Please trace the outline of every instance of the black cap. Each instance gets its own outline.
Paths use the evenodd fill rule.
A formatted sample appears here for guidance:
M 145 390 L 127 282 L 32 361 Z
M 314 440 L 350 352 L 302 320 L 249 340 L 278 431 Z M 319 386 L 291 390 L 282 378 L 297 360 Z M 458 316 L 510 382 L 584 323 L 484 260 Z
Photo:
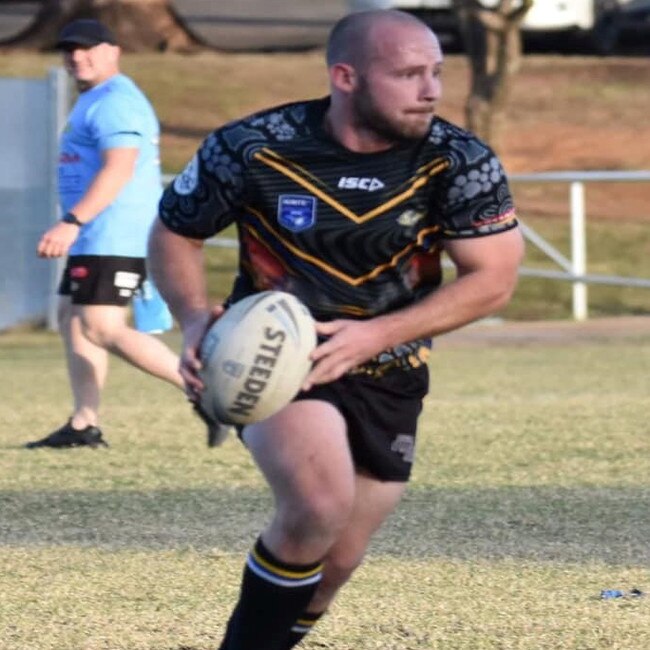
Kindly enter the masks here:
M 56 45 L 56 49 L 63 49 L 70 45 L 93 46 L 103 43 L 116 44 L 115 38 L 112 32 L 103 24 L 97 20 L 89 19 L 78 19 L 69 23 L 61 30 Z

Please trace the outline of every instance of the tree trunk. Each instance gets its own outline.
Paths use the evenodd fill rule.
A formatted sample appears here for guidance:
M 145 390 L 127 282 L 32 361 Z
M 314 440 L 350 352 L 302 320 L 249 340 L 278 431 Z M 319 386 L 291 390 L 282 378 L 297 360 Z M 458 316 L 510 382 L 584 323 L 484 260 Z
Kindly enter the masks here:
M 43 0 L 42 5 L 34 21 L 26 30 L 12 38 L 0 43 L 1 48 L 17 48 L 47 50 L 53 49 L 59 32 L 63 26 L 72 20 L 80 18 L 94 18 L 102 21 L 113 31 L 120 46 L 126 51 L 192 51 L 204 46 L 200 39 L 188 29 L 173 8 L 170 0 Z
M 520 25 L 533 0 L 501 0 L 491 8 L 484 7 L 479 0 L 454 0 L 466 49 L 470 60 L 471 80 L 470 94 L 465 107 L 467 128 L 497 149 L 501 137 L 504 112 L 511 84 L 511 77 L 521 66 L 521 44 Z

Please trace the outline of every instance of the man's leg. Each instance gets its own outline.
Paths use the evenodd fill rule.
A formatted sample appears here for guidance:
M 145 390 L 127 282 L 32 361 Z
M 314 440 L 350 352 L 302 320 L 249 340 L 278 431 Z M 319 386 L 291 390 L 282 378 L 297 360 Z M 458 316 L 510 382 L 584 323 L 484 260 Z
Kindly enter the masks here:
M 90 256 L 80 256 L 69 260 L 61 282 L 59 304 L 59 326 L 65 347 L 69 378 L 74 400 L 73 414 L 69 422 L 43 439 L 27 443 L 26 448 L 53 447 L 98 446 L 105 443 L 97 426 L 101 396 L 108 370 L 108 352 L 113 353 L 135 366 L 184 390 L 184 384 L 178 369 L 179 360 L 176 354 L 155 337 L 138 331 L 128 326 L 126 304 L 87 304 L 92 302 L 121 303 L 124 299 L 117 295 L 114 280 L 117 270 L 114 260 Z M 75 283 L 73 299 L 70 275 L 77 266 L 84 269 L 86 281 Z M 209 439 L 223 440 L 224 435 L 218 435 L 224 427 L 208 423 Z M 141 260 L 122 260 L 119 264 L 133 269 L 133 275 L 140 273 Z
M 334 599 L 338 591 L 348 580 L 361 563 L 371 538 L 385 520 L 395 509 L 401 499 L 406 486 L 406 482 L 383 482 L 367 475 L 358 474 L 356 480 L 354 509 L 348 525 L 324 558 L 322 578 L 310 603 L 294 624 L 288 639 L 282 650 L 289 650 L 298 644 L 310 631 L 326 610 Z
M 276 511 L 270 524 L 260 537 L 247 559 L 239 600 L 230 620 L 221 650 L 281 650 L 286 647 L 291 627 L 311 601 L 320 579 L 321 562 L 349 522 L 354 502 L 355 476 L 347 440 L 345 423 L 338 410 L 325 402 L 306 400 L 292 403 L 278 414 L 260 423 L 250 425 L 244 430 L 243 439 L 268 482 L 275 497 Z
M 112 305 L 73 305 L 68 295 L 60 297 L 59 326 L 65 345 L 70 381 L 74 398 L 74 409 L 72 419 L 60 429 L 42 439 L 26 444 L 27 448 L 48 447 L 67 447 L 106 444 L 97 425 L 100 400 L 107 373 L 109 352 L 118 356 L 134 366 L 183 390 L 184 383 L 179 372 L 179 360 L 177 355 L 161 341 L 154 336 L 140 332 L 127 325 L 127 307 Z M 229 427 L 206 417 L 199 412 L 208 429 L 208 446 L 218 446 L 227 436 Z
M 102 390 L 106 379 L 108 367 L 108 354 L 106 350 L 87 339 L 83 330 L 82 320 L 77 307 L 72 304 L 69 295 L 59 295 L 58 314 L 59 333 L 63 339 L 70 386 L 73 398 L 73 412 L 68 422 L 44 438 L 26 444 L 27 448 L 51 447 L 62 448 L 85 446 L 94 448 L 107 445 L 97 424 Z
M 72 311 L 80 317 L 84 337 L 94 345 L 118 356 L 132 365 L 181 389 L 185 387 L 178 369 L 179 363 L 178 356 L 160 340 L 152 335 L 140 332 L 127 324 L 127 307 L 112 305 L 74 305 Z
M 127 325 L 127 312 L 126 307 L 106 305 L 83 305 L 79 309 L 85 338 L 93 344 L 118 356 L 135 367 L 163 380 L 184 391 L 184 383 L 179 371 L 179 357 L 159 339 L 154 336 L 139 331 Z M 207 440 L 209 448 L 219 446 L 227 437 L 230 427 L 210 418 L 195 403 L 194 408 L 207 427 Z
M 106 379 L 108 368 L 108 352 L 87 339 L 83 332 L 82 321 L 77 307 L 71 304 L 70 296 L 59 296 L 59 330 L 64 343 L 69 379 L 73 397 L 73 413 L 70 423 L 74 429 L 81 430 L 88 426 L 97 426 L 101 394 Z

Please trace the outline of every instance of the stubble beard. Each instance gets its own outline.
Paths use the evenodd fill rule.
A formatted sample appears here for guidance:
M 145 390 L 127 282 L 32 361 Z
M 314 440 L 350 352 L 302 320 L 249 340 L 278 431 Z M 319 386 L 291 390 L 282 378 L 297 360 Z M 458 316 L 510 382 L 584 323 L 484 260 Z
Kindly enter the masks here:
M 404 119 L 391 118 L 378 108 L 371 93 L 369 92 L 367 83 L 363 78 L 359 87 L 353 98 L 353 106 L 357 127 L 375 134 L 386 141 L 397 143 L 406 143 L 420 140 L 429 132 L 431 119 L 421 122 L 411 122 Z

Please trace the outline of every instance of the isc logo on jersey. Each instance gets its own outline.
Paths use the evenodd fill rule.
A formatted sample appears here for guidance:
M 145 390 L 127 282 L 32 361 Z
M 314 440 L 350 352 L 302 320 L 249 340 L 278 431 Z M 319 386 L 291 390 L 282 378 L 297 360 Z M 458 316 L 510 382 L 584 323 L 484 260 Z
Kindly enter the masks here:
M 384 183 L 377 178 L 359 177 L 340 177 L 338 184 L 338 188 L 343 189 L 358 189 L 372 192 L 384 188 Z

